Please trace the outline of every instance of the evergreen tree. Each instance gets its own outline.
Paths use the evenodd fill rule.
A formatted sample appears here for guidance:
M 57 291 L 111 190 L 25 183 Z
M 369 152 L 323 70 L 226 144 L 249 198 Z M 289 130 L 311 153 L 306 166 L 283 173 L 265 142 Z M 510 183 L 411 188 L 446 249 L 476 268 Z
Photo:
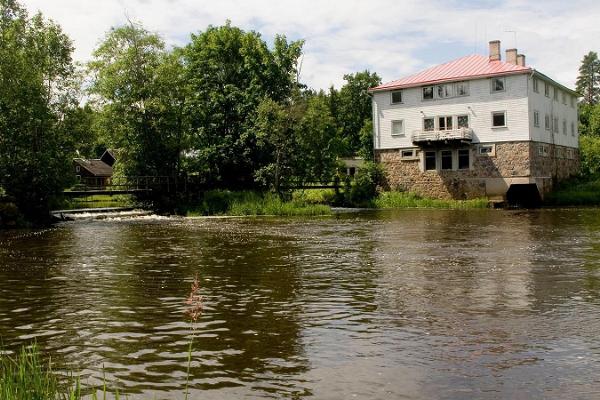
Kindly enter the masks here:
M 597 104 L 600 99 L 600 61 L 596 52 L 591 51 L 586 55 L 584 56 L 579 69 L 579 75 L 576 82 L 576 89 L 583 97 L 582 103 L 593 105 Z

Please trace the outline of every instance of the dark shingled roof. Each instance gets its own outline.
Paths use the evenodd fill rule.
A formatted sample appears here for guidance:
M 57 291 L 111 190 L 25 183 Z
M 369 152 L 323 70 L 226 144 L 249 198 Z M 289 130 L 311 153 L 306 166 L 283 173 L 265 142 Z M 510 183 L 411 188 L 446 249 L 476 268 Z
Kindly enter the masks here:
M 97 159 L 89 160 L 80 159 L 76 159 L 73 161 L 80 166 L 88 171 L 95 176 L 102 177 L 109 177 L 113 175 L 113 168 L 109 165 L 102 161 Z

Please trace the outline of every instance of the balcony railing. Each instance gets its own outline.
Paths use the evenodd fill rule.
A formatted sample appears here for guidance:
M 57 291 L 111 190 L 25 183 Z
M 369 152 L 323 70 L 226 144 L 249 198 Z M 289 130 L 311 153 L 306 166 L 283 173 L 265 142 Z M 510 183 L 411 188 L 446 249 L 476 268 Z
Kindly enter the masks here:
M 428 131 L 420 130 L 414 131 L 411 137 L 413 144 L 423 144 L 439 142 L 459 141 L 464 142 L 471 142 L 473 138 L 473 130 L 470 128 L 458 128 L 460 129 L 448 130 L 438 130 Z

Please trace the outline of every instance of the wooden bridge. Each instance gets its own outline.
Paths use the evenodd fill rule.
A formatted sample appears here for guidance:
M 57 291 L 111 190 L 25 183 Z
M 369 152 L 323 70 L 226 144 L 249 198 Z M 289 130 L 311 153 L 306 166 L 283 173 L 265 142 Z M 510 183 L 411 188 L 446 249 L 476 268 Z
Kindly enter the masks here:
M 88 196 L 98 194 L 111 195 L 148 193 L 154 191 L 169 192 L 176 191 L 181 182 L 177 178 L 166 176 L 131 176 L 127 177 L 113 177 L 106 180 L 101 180 L 97 178 L 82 177 L 79 183 L 72 188 L 64 191 L 64 195 L 68 197 L 73 197 Z

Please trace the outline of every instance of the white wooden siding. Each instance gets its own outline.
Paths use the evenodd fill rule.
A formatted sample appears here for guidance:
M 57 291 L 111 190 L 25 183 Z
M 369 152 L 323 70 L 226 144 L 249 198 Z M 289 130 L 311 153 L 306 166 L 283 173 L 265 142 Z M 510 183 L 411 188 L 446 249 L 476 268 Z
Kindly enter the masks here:
M 529 129 L 530 129 L 532 140 L 547 143 L 552 143 L 563 146 L 574 147 L 578 147 L 579 139 L 578 128 L 577 99 L 575 99 L 574 107 L 571 107 L 571 99 L 572 95 L 567 93 L 567 105 L 563 104 L 562 99 L 562 89 L 557 101 L 554 100 L 554 89 L 550 89 L 550 96 L 546 97 L 544 93 L 544 80 L 538 77 L 539 93 L 533 92 L 533 77 L 528 76 L 529 82 L 529 111 L 531 116 Z M 534 127 L 533 115 L 534 111 L 539 111 L 540 117 L 540 127 Z M 558 117 L 559 133 L 552 132 L 552 122 L 554 117 Z M 545 115 L 550 116 L 551 127 L 550 131 L 545 129 Z M 563 134 L 563 120 L 567 120 L 567 134 Z M 571 123 L 575 124 L 575 136 L 572 136 L 571 129 Z
M 506 76 L 506 91 L 497 93 L 491 93 L 490 79 L 479 79 L 469 81 L 469 95 L 461 97 L 439 100 L 422 100 L 422 87 L 403 89 L 403 104 L 391 104 L 390 91 L 374 93 L 373 100 L 375 144 L 375 149 L 391 149 L 409 147 L 413 147 L 410 137 L 413 131 L 423 129 L 423 117 L 469 115 L 469 125 L 473 130 L 474 136 L 473 143 L 530 140 L 529 130 L 533 123 L 533 114 L 531 114 L 531 125 L 529 120 L 528 89 L 529 74 Z M 492 115 L 493 111 L 507 111 L 507 128 L 492 128 Z M 391 124 L 392 120 L 404 120 L 405 137 L 391 136 Z

